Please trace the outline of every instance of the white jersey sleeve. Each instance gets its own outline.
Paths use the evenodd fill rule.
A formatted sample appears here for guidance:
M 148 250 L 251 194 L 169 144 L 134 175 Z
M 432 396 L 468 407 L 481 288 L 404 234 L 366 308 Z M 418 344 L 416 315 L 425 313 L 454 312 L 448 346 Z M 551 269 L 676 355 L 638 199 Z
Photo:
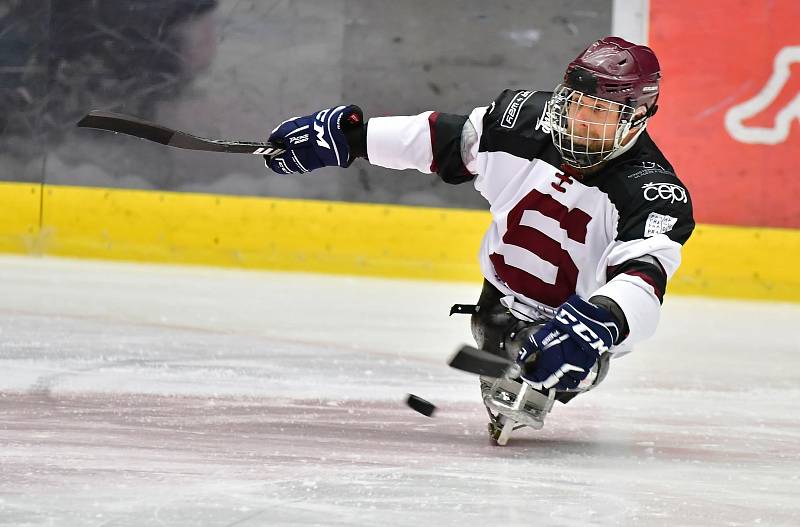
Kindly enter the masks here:
M 607 254 L 601 261 L 597 273 L 609 280 L 592 294 L 607 297 L 615 301 L 626 315 L 629 331 L 628 335 L 618 348 L 617 353 L 622 354 L 630 350 L 632 345 L 648 338 L 655 333 L 660 317 L 661 303 L 666 282 L 671 279 L 680 264 L 682 245 L 663 234 L 638 240 L 624 241 L 616 241 L 609 246 Z M 622 272 L 616 273 L 612 271 L 621 267 L 625 268 Z M 610 269 L 614 276 L 608 277 Z
M 424 173 L 432 173 L 431 167 L 433 156 L 429 124 L 429 116 L 434 112 L 426 112 L 415 116 L 398 116 L 371 118 L 368 123 L 367 134 L 367 153 L 370 163 L 379 166 L 392 169 L 415 169 Z
M 367 155 L 371 164 L 393 169 L 415 169 L 424 173 L 436 172 L 447 182 L 461 183 L 464 178 L 470 179 L 476 174 L 477 166 L 476 161 L 482 123 L 486 107 L 475 109 L 469 116 L 465 116 L 428 112 L 413 116 L 398 116 L 370 118 L 367 130 Z

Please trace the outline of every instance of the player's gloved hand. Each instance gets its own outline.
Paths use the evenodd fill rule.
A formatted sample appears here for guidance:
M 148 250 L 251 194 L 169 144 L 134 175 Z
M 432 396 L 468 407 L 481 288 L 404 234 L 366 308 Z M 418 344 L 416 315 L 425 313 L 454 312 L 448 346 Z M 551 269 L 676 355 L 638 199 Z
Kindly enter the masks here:
M 274 130 L 267 141 L 287 150 L 279 155 L 265 156 L 266 165 L 278 174 L 305 173 L 326 166 L 348 167 L 355 157 L 350 150 L 345 132 L 350 128 L 361 127 L 363 123 L 363 112 L 358 106 L 350 105 L 325 109 L 303 117 L 295 117 L 285 121 Z
M 565 303 L 560 306 L 554 318 L 533 334 L 523 344 L 516 361 L 522 368 L 521 377 L 533 387 L 539 390 L 553 388 L 560 390 L 574 390 L 589 373 L 601 354 L 607 351 L 616 342 L 620 332 L 616 319 L 609 310 L 592 304 L 576 295 L 572 295 Z

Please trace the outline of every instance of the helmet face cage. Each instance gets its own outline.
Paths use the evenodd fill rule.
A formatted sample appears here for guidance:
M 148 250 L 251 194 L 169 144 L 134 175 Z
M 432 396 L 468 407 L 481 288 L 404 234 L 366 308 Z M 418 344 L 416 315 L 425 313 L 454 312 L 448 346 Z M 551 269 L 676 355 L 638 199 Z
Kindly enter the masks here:
M 549 104 L 549 117 L 553 143 L 561 155 L 565 163 L 575 168 L 582 169 L 593 167 L 609 159 L 621 146 L 621 142 L 631 128 L 635 107 L 593 96 L 562 84 L 556 87 Z M 590 115 L 589 120 L 578 119 L 579 114 L 583 116 Z M 591 110 L 581 112 L 587 108 Z

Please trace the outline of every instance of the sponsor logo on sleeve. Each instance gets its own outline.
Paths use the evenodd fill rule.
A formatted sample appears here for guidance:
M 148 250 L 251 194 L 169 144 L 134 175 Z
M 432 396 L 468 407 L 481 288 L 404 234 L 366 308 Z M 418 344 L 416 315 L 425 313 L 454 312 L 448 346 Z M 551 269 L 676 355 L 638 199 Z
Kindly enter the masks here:
M 659 164 L 654 162 L 648 161 L 644 161 L 639 164 L 640 169 L 632 173 L 627 176 L 628 179 L 637 179 L 643 176 L 649 175 L 657 173 L 672 173 L 672 171 L 668 170 Z
M 522 91 L 516 94 L 506 109 L 501 120 L 501 126 L 509 129 L 513 128 L 516 124 L 518 117 L 525 102 L 531 97 L 534 92 L 525 90 L 527 91 Z
M 535 128 L 537 130 L 541 129 L 545 134 L 550 134 L 552 130 L 550 115 L 550 109 L 551 101 L 548 100 L 545 104 L 542 113 L 538 119 Z
M 658 199 L 667 200 L 671 203 L 679 202 L 688 203 L 688 199 L 686 191 L 684 188 L 678 185 L 667 183 L 648 183 L 642 186 L 644 198 L 649 201 L 654 201 Z
M 671 216 L 659 214 L 655 212 L 651 212 L 646 221 L 644 232 L 644 237 L 647 238 L 671 231 L 677 222 L 677 218 Z

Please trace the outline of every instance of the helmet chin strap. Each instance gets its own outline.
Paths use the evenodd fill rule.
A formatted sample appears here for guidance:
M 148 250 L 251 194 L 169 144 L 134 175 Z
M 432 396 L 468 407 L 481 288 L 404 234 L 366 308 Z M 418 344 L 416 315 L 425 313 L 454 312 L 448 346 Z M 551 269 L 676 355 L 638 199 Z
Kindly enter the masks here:
M 635 134 L 626 144 L 615 149 L 613 153 L 604 161 L 607 161 L 613 159 L 623 154 L 632 148 L 640 136 L 644 131 L 647 125 L 646 121 L 641 124 L 639 128 L 635 133 Z

